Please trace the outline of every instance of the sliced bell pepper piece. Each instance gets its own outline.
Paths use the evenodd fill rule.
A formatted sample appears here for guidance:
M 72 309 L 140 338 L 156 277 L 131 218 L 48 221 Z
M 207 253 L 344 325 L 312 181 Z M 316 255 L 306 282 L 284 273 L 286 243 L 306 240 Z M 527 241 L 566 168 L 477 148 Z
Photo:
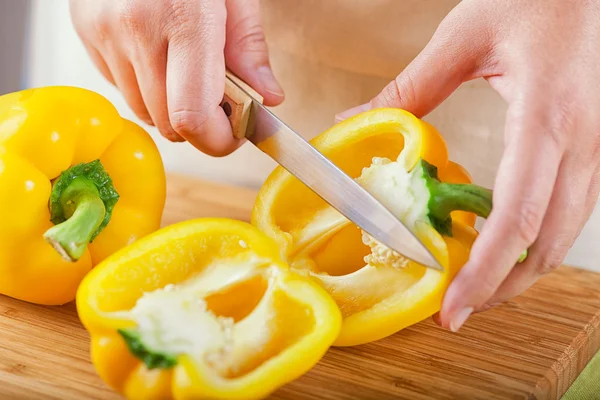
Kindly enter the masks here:
M 77 306 L 80 319 L 91 335 L 92 360 L 100 376 L 113 388 L 128 398 L 159 399 L 251 399 L 265 397 L 282 385 L 302 375 L 317 363 L 338 335 L 341 325 L 341 313 L 327 292 L 311 279 L 293 271 L 279 258 L 279 250 L 273 241 L 249 223 L 217 218 L 193 220 L 172 225 L 153 233 L 107 258 L 85 277 L 77 294 Z
M 477 235 L 474 225 L 476 216 L 487 217 L 492 207 L 492 191 L 471 184 L 470 175 L 459 165 L 449 160 L 444 140 L 433 126 L 400 109 L 375 109 L 355 116 L 336 125 L 311 141 L 314 146 L 389 208 L 422 240 L 443 265 L 444 272 L 428 269 L 390 250 L 359 229 L 307 188 L 304 184 L 280 167 L 271 174 L 259 192 L 253 211 L 252 223 L 279 243 L 283 257 L 292 267 L 313 277 L 327 289 L 341 309 L 344 318 L 341 334 L 333 345 L 342 346 L 361 344 L 382 338 L 429 317 L 440 309 L 443 296 L 451 280 L 468 259 L 471 246 Z
M 63 304 L 74 300 L 77 287 L 83 277 L 92 267 L 117 250 L 159 228 L 166 195 L 166 179 L 160 154 L 151 137 L 138 125 L 122 118 L 108 100 L 96 93 L 75 87 L 45 87 L 0 95 L 0 234 L 0 293 L 26 301 L 48 305 Z

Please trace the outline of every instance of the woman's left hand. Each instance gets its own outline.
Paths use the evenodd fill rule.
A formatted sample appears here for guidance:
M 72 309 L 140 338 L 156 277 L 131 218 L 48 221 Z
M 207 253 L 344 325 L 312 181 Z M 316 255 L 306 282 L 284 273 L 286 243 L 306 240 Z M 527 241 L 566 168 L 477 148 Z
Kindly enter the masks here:
M 505 131 L 505 148 L 494 188 L 494 208 L 472 249 L 470 260 L 458 274 L 446 293 L 441 311 L 435 318 L 439 324 L 454 331 L 458 330 L 473 312 L 482 311 L 522 293 L 541 277 L 560 265 L 591 214 L 598 198 L 600 174 L 600 2 L 592 0 L 464 0 L 446 17 L 426 47 L 407 68 L 376 97 L 366 104 L 339 114 L 338 120 L 372 107 L 400 107 L 422 117 L 438 105 L 465 81 L 482 77 L 509 103 Z M 529 257 L 523 264 L 515 264 L 521 252 L 529 247 Z

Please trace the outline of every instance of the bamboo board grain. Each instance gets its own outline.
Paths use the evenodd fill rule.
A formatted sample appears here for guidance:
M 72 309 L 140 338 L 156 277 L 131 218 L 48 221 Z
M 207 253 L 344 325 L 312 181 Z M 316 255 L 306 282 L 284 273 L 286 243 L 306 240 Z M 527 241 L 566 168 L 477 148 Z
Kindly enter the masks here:
M 565 392 L 600 346 L 600 274 L 566 267 L 562 268 L 544 278 L 519 298 L 486 313 L 474 316 L 457 335 L 435 326 L 431 321 L 423 322 L 381 341 L 353 348 L 331 349 L 319 364 L 301 378 L 283 387 L 272 395 L 272 399 L 556 399 Z M 0 399 L 120 399 L 97 376 L 89 360 L 89 337 L 79 322 L 73 304 L 60 307 L 41 307 L 0 296 Z M 209 216 L 227 217 L 248 220 L 255 195 L 254 191 L 197 181 L 180 176 L 170 176 L 164 220 L 165 225 L 185 219 Z

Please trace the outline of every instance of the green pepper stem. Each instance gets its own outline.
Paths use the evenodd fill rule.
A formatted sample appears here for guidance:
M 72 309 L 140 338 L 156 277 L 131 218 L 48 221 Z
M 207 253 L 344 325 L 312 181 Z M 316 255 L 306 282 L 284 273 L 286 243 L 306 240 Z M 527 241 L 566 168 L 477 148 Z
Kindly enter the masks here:
M 448 236 L 452 236 L 452 225 L 451 212 L 456 211 L 463 211 L 473 213 L 480 217 L 487 219 L 492 211 L 493 203 L 493 191 L 489 189 L 473 184 L 461 184 L 442 182 L 439 180 L 436 167 L 428 163 L 424 160 L 420 160 L 420 166 L 422 169 L 422 176 L 425 180 L 430 194 L 428 205 L 429 216 L 433 226 L 440 233 Z M 519 263 L 523 262 L 529 253 L 525 249 L 518 259 Z
M 64 259 L 73 262 L 78 260 L 84 253 L 87 246 L 105 218 L 106 208 L 104 203 L 94 182 L 84 176 L 74 179 L 64 190 L 60 196 L 59 201 L 64 211 L 66 221 L 54 226 L 45 232 L 44 237 L 61 255 Z
M 473 184 L 457 184 L 444 182 L 434 181 L 435 183 L 430 187 L 431 199 L 429 206 L 430 213 L 441 219 L 445 219 L 454 211 L 463 211 L 473 213 L 480 217 L 487 218 L 492 210 L 492 190 Z

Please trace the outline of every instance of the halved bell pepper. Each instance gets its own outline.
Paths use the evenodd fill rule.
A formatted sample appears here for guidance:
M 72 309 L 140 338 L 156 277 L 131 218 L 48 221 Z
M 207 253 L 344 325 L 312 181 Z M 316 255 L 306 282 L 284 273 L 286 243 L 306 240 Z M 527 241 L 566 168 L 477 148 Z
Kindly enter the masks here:
M 166 195 L 165 173 L 159 152 L 150 136 L 138 125 L 121 117 L 111 103 L 99 94 L 75 87 L 43 87 L 0 96 L 0 206 L 0 293 L 26 301 L 48 305 L 64 304 L 74 299 L 77 287 L 85 274 L 108 255 L 159 228 Z
M 131 399 L 252 399 L 264 397 L 282 385 L 302 375 L 317 363 L 338 335 L 341 325 L 341 313 L 326 291 L 310 279 L 292 271 L 280 258 L 276 244 L 252 225 L 244 222 L 218 218 L 193 220 L 172 225 L 153 233 L 107 258 L 85 277 L 77 294 L 77 308 L 81 321 L 91 334 L 91 352 L 93 362 L 99 374 L 112 388 Z
M 377 198 L 402 220 L 427 246 L 443 265 L 444 272 L 425 268 L 388 249 L 363 232 L 281 167 L 276 168 L 259 192 L 252 216 L 252 223 L 278 242 L 284 259 L 296 270 L 311 276 L 327 290 L 341 309 L 344 318 L 341 333 L 334 345 L 341 346 L 354 345 L 380 339 L 427 318 L 440 309 L 443 296 L 451 280 L 468 259 L 471 246 L 477 235 L 474 225 L 476 216 L 487 217 L 492 207 L 492 191 L 472 184 L 469 174 L 459 165 L 449 160 L 445 141 L 434 127 L 401 109 L 375 109 L 357 115 L 334 126 L 311 141 L 314 146 Z

